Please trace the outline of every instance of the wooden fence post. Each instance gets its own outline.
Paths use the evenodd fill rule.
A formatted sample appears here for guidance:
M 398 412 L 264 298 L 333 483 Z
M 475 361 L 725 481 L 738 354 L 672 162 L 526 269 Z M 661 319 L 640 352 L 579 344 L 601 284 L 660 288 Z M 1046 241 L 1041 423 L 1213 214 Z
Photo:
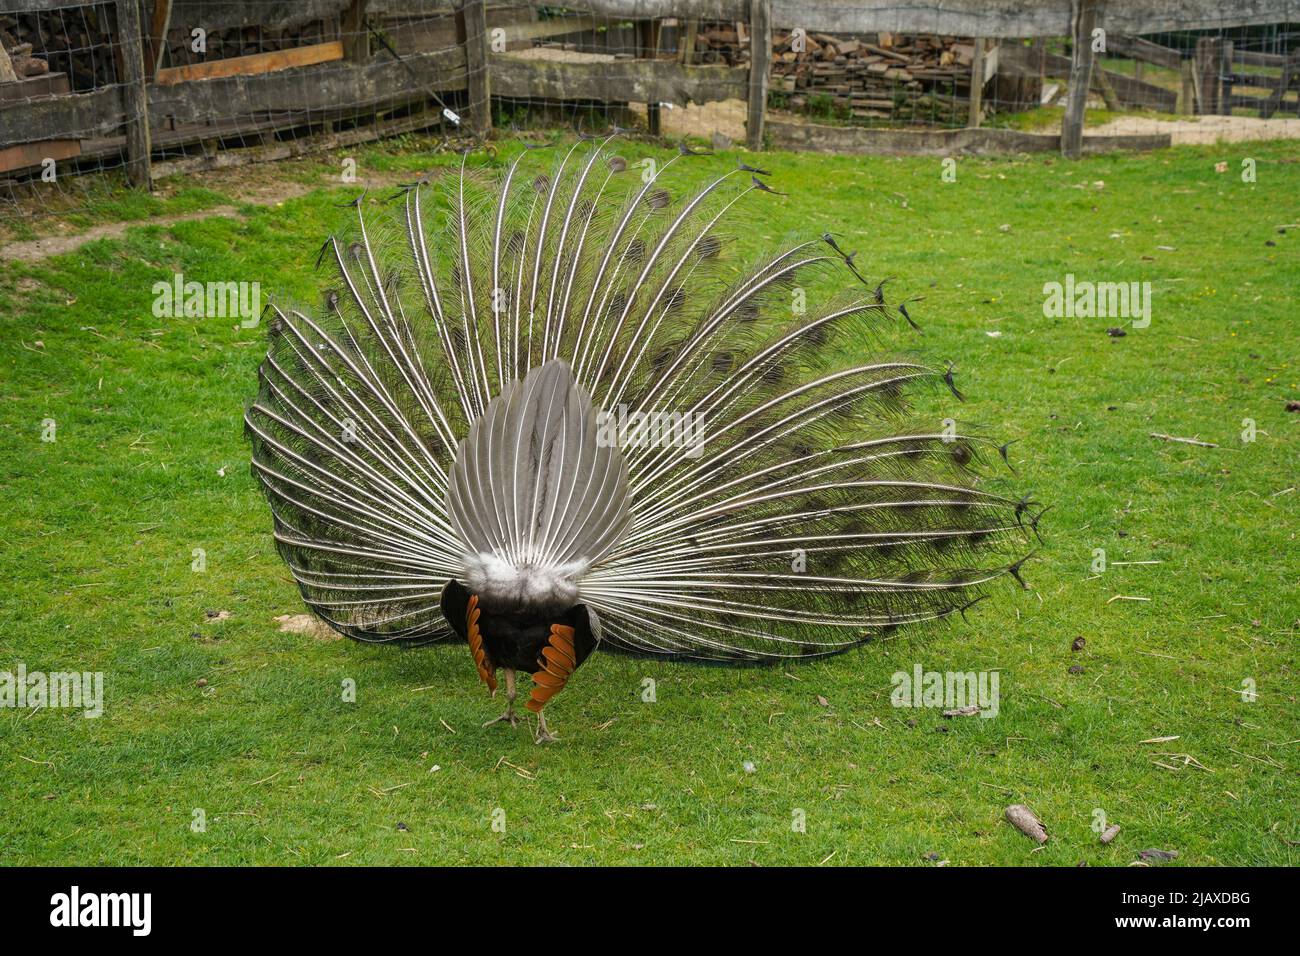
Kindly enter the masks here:
M 464 28 L 468 92 L 468 110 L 471 129 L 484 136 L 492 127 L 489 66 L 489 41 L 486 19 L 486 0 L 464 0 L 461 10 Z
M 679 33 L 678 45 L 679 49 L 679 59 L 682 64 L 690 66 L 693 62 L 693 56 L 698 34 L 699 21 L 695 19 L 685 20 L 685 30 Z
M 369 37 L 365 20 L 367 0 L 351 0 L 349 6 L 343 11 L 340 24 L 340 31 L 344 54 L 344 60 L 348 62 L 363 63 L 368 59 L 370 54 Z
M 1232 79 L 1234 69 L 1232 61 L 1233 55 L 1233 41 L 1224 39 L 1220 45 L 1220 57 L 1219 80 L 1220 114 L 1225 115 L 1232 115 L 1232 98 L 1234 86 Z
M 637 23 L 637 41 L 642 59 L 656 60 L 660 43 L 660 24 L 658 20 L 642 20 Z M 646 104 L 647 112 L 647 127 L 650 135 L 656 137 L 661 136 L 662 124 L 662 109 L 657 99 Z M 657 95 L 658 90 L 653 90 L 652 94 Z
M 1196 113 L 1200 115 L 1216 115 L 1221 109 L 1222 92 L 1221 71 L 1221 37 L 1201 37 L 1196 42 L 1194 83 L 1196 95 Z
M 151 23 L 149 47 L 145 50 L 145 74 L 150 82 L 155 80 L 162 63 L 172 12 L 173 0 L 155 0 Z
M 150 161 L 151 148 L 143 50 L 143 32 L 138 0 L 116 0 L 116 15 L 123 70 L 123 104 L 126 117 L 127 177 L 132 184 L 152 189 L 152 175 Z
M 750 57 L 749 96 L 747 122 L 747 145 L 750 150 L 761 150 L 763 146 L 765 117 L 772 47 L 771 10 L 771 0 L 750 0 Z
M 982 120 L 985 52 L 985 39 L 977 36 L 974 40 L 974 51 L 972 55 L 969 107 L 967 127 L 978 128 Z
M 1073 159 L 1081 155 L 1086 102 L 1091 84 L 1094 59 L 1092 47 L 1092 31 L 1097 25 L 1105 0 L 1074 0 L 1072 27 L 1072 54 L 1065 113 L 1062 121 L 1061 144 L 1062 156 Z

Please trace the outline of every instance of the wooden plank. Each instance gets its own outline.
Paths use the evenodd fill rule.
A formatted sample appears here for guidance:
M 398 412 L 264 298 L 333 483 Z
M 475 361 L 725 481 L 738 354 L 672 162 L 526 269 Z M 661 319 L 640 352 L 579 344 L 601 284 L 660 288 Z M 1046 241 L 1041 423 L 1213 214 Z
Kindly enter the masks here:
M 773 0 L 773 26 L 785 30 L 799 25 L 810 31 L 854 33 L 890 32 L 1013 38 L 1066 35 L 1070 32 L 1072 0 L 952 0 L 906 3 L 895 0 Z M 1213 29 L 1286 22 L 1295 18 L 1294 0 L 1128 0 L 1108 10 L 1103 24 L 1109 32 L 1133 35 L 1197 29 Z M 583 0 L 580 8 L 594 16 L 630 19 L 692 17 L 708 21 L 746 20 L 749 0 Z M 223 0 L 204 13 L 210 30 L 262 23 L 275 29 L 336 15 L 347 0 L 297 0 L 273 4 L 275 15 L 269 15 L 267 0 Z M 86 6 L 104 0 L 0 0 L 0 14 Z M 371 2 L 375 13 L 417 5 Z
M 594 30 L 604 23 L 589 15 L 564 15 L 545 20 L 515 22 L 502 25 L 507 43 L 546 38 Z
M 1260 118 L 1270 118 L 1280 106 L 1287 90 L 1293 81 L 1300 73 L 1300 54 L 1295 54 L 1283 65 L 1277 86 L 1260 109 Z M 1298 99 L 1298 110 L 1300 110 L 1300 99 Z
M 1280 68 L 1285 65 L 1287 58 L 1284 54 L 1273 54 L 1244 50 L 1234 50 L 1231 61 L 1235 64 L 1274 67 Z
M 1097 25 L 1105 0 L 1075 0 L 1076 8 L 1071 31 L 1072 43 L 1072 54 L 1065 111 L 1062 122 L 1061 151 L 1066 158 L 1078 158 L 1081 154 L 1086 99 L 1091 85 L 1094 56 L 1092 48 L 1092 31 Z
M 896 155 L 904 156 L 1001 155 L 1028 152 L 1055 152 L 1060 150 L 1060 135 L 1029 133 L 1010 129 L 982 128 L 903 130 L 824 125 L 769 119 L 767 127 L 774 148 L 851 154 Z M 1170 133 L 1156 134 L 1105 136 L 1095 135 L 1082 137 L 1082 153 L 1086 155 L 1123 150 L 1148 150 L 1166 148 L 1172 143 Z
M 1109 54 L 1131 58 L 1138 62 L 1150 63 L 1167 69 L 1178 70 L 1182 59 L 1180 51 L 1160 45 L 1140 37 L 1129 36 L 1122 34 L 1107 34 L 1107 50 Z
M 368 0 L 350 0 L 340 20 L 340 31 L 343 50 L 343 59 L 353 63 L 363 62 L 370 57 L 370 39 L 366 24 L 366 12 Z
M 145 76 L 154 80 L 164 58 L 166 39 L 170 24 L 173 5 L 173 0 L 154 0 L 154 4 L 149 35 L 149 43 L 145 52 Z
M 1120 102 L 1124 104 L 1137 105 L 1163 112 L 1176 112 L 1178 97 L 1177 92 L 1155 84 L 1143 81 L 1112 71 L 1105 71 L 1094 65 L 1092 90 L 1105 94 L 1101 83 L 1102 76 Z M 1043 60 L 1046 76 L 1068 77 L 1071 69 L 1071 58 L 1056 54 L 1045 54 Z
M 152 189 L 150 166 L 150 138 L 148 100 L 146 91 L 143 52 L 143 30 L 137 0 L 116 0 L 116 23 L 123 70 L 123 104 L 126 122 L 127 156 L 126 171 L 128 180 L 134 185 Z
M 159 162 L 154 165 L 155 179 L 214 169 L 236 168 L 259 163 L 273 162 L 352 145 L 423 129 L 442 123 L 441 113 L 431 112 L 376 123 L 341 132 L 303 137 L 290 141 L 258 146 L 223 150 L 213 154 Z
M 744 67 L 686 66 L 671 61 L 621 60 L 582 63 L 525 59 L 503 54 L 490 54 L 494 90 L 500 96 L 557 100 L 574 99 L 580 100 L 649 102 L 651 98 L 680 105 L 747 98 L 750 71 Z
M 53 140 L 12 146 L 0 149 L 0 172 L 9 172 L 41 166 L 48 158 L 57 161 L 77 157 L 81 154 L 80 140 Z
M 1073 10 L 1071 0 L 930 0 L 903 3 L 898 0 L 773 0 L 773 24 L 782 30 L 797 27 L 829 33 L 867 33 L 886 32 L 1010 38 L 1070 35 Z M 1098 24 L 1109 32 L 1135 35 L 1197 29 L 1221 29 L 1230 27 L 1294 21 L 1294 0 L 1126 0 L 1109 7 Z M 589 0 L 584 7 L 613 5 L 609 0 Z M 623 6 L 645 6 L 649 0 L 624 0 Z
M 749 21 L 751 58 L 749 81 L 749 96 L 747 118 L 747 145 L 750 150 L 757 151 L 763 148 L 765 123 L 772 50 L 771 0 L 751 0 Z
M 149 112 L 159 121 L 170 115 L 216 121 L 265 112 L 314 112 L 352 108 L 359 110 L 427 98 L 426 88 L 448 91 L 466 89 L 464 51 L 459 48 L 408 56 L 401 62 L 376 58 L 362 66 L 329 63 L 254 77 L 235 76 L 148 88 Z M 36 129 L 43 138 L 85 138 L 115 134 L 127 118 L 122 87 L 116 85 L 86 94 L 38 98 L 6 106 L 0 113 L 0 147 L 29 141 Z
M 189 81 L 204 80 L 236 76 L 254 76 L 344 59 L 344 44 L 339 40 L 278 51 L 222 59 L 158 70 L 155 82 L 159 85 L 166 86 Z
M 34 135 L 44 138 L 81 138 L 112 133 L 118 130 L 125 118 L 122 87 L 114 85 L 86 94 L 39 97 L 7 105 L 0 112 L 0 148 L 30 141 Z
M 292 71 L 248 77 L 240 75 L 153 88 L 150 92 L 150 109 L 156 117 L 173 116 L 216 120 L 263 112 L 291 112 L 302 113 L 353 108 L 359 111 L 427 98 L 427 88 L 443 91 L 466 89 L 464 50 L 459 48 L 403 57 L 402 62 L 377 57 L 363 65 L 333 63 L 315 65 Z
M 490 72 L 488 60 L 489 52 L 485 0 L 465 0 L 459 15 L 463 17 L 468 85 L 469 127 L 481 136 L 492 128 Z
M 70 90 L 69 79 L 66 73 L 56 72 L 28 78 L 9 83 L 0 84 L 0 105 L 11 103 L 19 103 L 35 97 L 67 94 Z

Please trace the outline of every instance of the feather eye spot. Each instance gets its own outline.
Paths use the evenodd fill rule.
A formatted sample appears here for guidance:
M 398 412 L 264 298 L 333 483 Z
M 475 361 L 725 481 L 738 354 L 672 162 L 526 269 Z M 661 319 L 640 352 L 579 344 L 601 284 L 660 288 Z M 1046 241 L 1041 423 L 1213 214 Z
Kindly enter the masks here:
M 641 238 L 634 238 L 628 244 L 625 250 L 624 257 L 627 261 L 638 264 L 644 261 L 646 253 L 646 244 Z

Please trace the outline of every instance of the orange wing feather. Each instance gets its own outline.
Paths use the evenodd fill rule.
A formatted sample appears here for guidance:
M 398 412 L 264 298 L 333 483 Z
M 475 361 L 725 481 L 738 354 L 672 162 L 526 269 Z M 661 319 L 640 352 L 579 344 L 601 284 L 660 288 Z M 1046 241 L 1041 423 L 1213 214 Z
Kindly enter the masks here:
M 497 681 L 495 677 L 495 667 L 487 656 L 483 646 L 482 636 L 478 626 L 478 621 L 482 613 L 478 605 L 478 599 L 476 595 L 472 595 L 469 599 L 467 606 L 467 639 L 476 668 L 480 677 L 493 693 L 497 688 Z
M 564 687 L 576 667 L 576 659 L 573 642 L 575 632 L 573 627 L 553 623 L 547 646 L 542 650 L 541 668 L 532 674 L 534 686 L 525 707 L 533 713 L 539 713 L 549 700 Z

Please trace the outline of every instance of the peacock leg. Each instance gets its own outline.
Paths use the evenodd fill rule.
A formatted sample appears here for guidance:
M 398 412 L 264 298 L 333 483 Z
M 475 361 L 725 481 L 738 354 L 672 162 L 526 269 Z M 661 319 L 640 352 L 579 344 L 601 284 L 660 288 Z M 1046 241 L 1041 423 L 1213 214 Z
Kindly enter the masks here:
M 518 718 L 513 709 L 515 700 L 517 695 L 515 681 L 515 671 L 510 668 L 503 668 L 505 674 L 507 707 L 504 713 L 498 717 L 488 721 L 481 726 L 488 727 L 500 722 L 507 722 L 513 727 L 517 726 Z
M 535 739 L 536 744 L 557 742 L 558 736 L 547 729 L 543 711 L 539 709 L 537 712 L 538 722 L 538 728 Z

